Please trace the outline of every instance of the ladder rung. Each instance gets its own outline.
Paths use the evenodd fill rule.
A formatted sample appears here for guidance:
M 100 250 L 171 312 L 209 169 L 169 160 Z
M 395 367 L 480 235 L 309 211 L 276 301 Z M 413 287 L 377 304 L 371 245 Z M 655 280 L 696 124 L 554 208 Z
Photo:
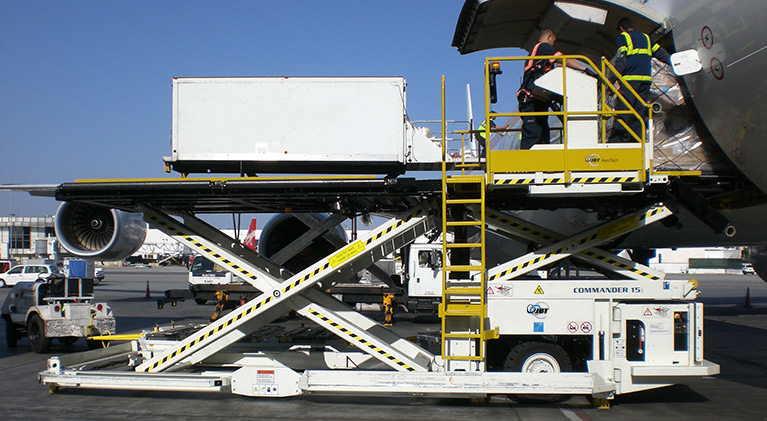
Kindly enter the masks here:
M 447 243 L 446 248 L 477 248 L 482 247 L 482 243 L 456 243 L 454 244 L 448 244 Z
M 482 199 L 446 199 L 445 202 L 447 204 L 480 204 L 482 203 Z
M 450 333 L 446 334 L 443 334 L 442 337 L 445 338 L 456 338 L 477 339 L 481 339 L 483 336 L 483 334 L 477 333 Z
M 482 287 L 457 287 L 449 287 L 444 290 L 444 294 L 465 295 L 481 295 L 484 291 Z
M 482 356 L 444 356 L 444 355 L 440 357 L 444 360 L 463 360 L 476 361 L 480 361 L 484 359 L 484 357 Z
M 483 166 L 483 163 L 478 163 L 474 162 L 476 163 L 467 163 L 457 164 L 456 163 L 455 168 L 478 168 Z
M 453 266 L 447 266 L 443 268 L 445 271 L 458 272 L 481 271 L 483 266 L 479 265 L 455 265 Z
M 477 184 L 483 184 L 485 180 L 485 176 L 469 176 L 463 175 L 465 176 L 450 176 L 445 179 L 446 183 L 451 184 L 474 183 Z
M 478 226 L 482 225 L 482 221 L 477 221 L 471 220 L 473 221 L 448 221 L 446 222 L 446 226 Z
M 481 304 L 454 304 L 446 303 L 445 306 L 444 316 L 473 316 L 484 317 L 484 306 Z

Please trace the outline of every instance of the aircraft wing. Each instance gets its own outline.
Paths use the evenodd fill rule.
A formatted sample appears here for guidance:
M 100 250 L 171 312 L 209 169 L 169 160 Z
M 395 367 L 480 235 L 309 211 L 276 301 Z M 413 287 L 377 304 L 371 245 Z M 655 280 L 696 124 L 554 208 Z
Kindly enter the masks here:
M 551 0 L 466 0 L 457 23 L 452 44 L 462 54 L 496 48 L 521 48 L 530 51 L 536 42 L 541 29 L 550 28 L 557 33 L 557 49 L 567 54 L 581 54 L 597 61 L 601 56 L 612 57 L 616 51 L 615 41 L 617 34 L 616 28 L 618 20 L 624 16 L 632 18 L 637 29 L 646 33 L 665 32 L 668 26 L 664 16 L 636 1 L 628 0 L 599 1 L 593 0 L 555 1 Z
M 57 184 L 32 185 L 12 184 L 5 185 L 0 185 L 0 191 L 5 191 L 28 192 L 31 196 L 48 197 L 54 197 L 58 186 Z
M 54 197 L 57 201 L 83 203 L 130 212 L 139 211 L 138 204 L 145 204 L 173 211 L 183 211 L 195 213 L 260 213 L 366 211 L 387 213 L 407 210 L 424 199 L 440 193 L 441 180 L 418 180 L 410 178 L 387 179 L 371 177 L 334 177 L 261 177 L 148 179 L 83 180 L 55 185 L 0 185 L 0 190 L 25 191 L 34 196 Z

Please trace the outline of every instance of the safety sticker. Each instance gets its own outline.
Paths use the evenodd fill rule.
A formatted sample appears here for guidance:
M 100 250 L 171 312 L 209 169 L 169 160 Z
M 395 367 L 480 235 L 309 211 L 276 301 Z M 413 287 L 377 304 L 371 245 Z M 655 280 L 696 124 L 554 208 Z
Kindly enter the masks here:
M 533 331 L 537 333 L 542 332 L 544 332 L 544 323 L 542 322 L 534 322 Z
M 592 324 L 589 322 L 583 322 L 580 326 L 581 331 L 584 333 L 590 333 L 592 330 Z
M 643 316 L 648 317 L 654 316 L 650 308 L 646 308 L 646 309 L 643 314 Z
M 274 370 L 257 370 L 257 374 L 256 379 L 258 384 L 275 384 L 275 374 Z
M 492 286 L 489 286 L 486 291 L 487 295 L 494 295 L 493 288 Z
M 570 321 L 572 322 L 569 322 L 567 328 L 570 333 L 577 333 L 579 328 L 578 323 L 574 322 Z
M 357 241 L 353 243 L 340 251 L 340 252 L 329 258 L 328 263 L 334 268 L 344 263 L 363 251 L 365 247 L 361 241 Z
M 538 285 L 534 292 L 534 294 L 544 294 L 544 291 L 543 291 L 541 286 L 539 285 Z

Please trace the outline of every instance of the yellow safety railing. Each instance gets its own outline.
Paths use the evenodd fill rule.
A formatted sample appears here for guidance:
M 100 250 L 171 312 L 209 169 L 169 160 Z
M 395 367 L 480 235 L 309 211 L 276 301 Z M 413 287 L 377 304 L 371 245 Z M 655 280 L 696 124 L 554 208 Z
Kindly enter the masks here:
M 485 121 L 490 121 L 491 117 L 555 116 L 562 120 L 562 149 L 558 151 L 538 150 L 490 151 L 489 143 L 491 131 L 490 124 L 486 124 L 484 136 L 487 140 L 486 151 L 486 165 L 490 174 L 497 172 L 564 172 L 564 182 L 570 182 L 570 171 L 638 171 L 640 180 L 645 182 L 650 166 L 646 138 L 647 126 L 642 114 L 631 107 L 627 97 L 635 98 L 646 111 L 648 122 L 652 122 L 652 110 L 610 63 L 603 57 L 599 66 L 586 56 L 576 55 L 558 56 L 490 57 L 485 59 Z M 566 68 L 568 60 L 577 60 L 590 66 L 597 75 L 598 86 L 602 87 L 597 109 L 573 111 L 568 109 L 568 92 L 566 72 L 562 72 L 562 107 L 561 111 L 491 113 L 490 92 L 490 70 L 492 62 L 515 61 L 526 60 L 554 60 Z M 593 153 L 585 153 L 591 149 L 578 148 L 578 154 L 568 147 L 568 119 L 584 117 L 595 117 L 601 120 L 599 138 L 599 144 L 607 143 L 606 121 L 611 117 L 615 117 L 615 124 L 621 124 L 633 139 L 637 141 L 636 148 L 612 149 L 606 153 L 602 148 L 592 150 L 609 155 L 602 164 L 619 163 L 614 165 L 604 165 L 600 168 L 595 168 L 588 160 Z M 628 115 L 639 120 L 641 129 L 640 133 L 634 133 L 619 116 Z M 614 109 L 607 104 L 607 91 L 615 95 L 615 100 L 625 105 L 625 110 Z M 617 87 L 606 77 L 608 70 L 616 76 Z M 512 152 L 516 155 L 500 154 L 496 152 Z M 508 162 L 492 162 L 500 159 Z M 496 129 L 491 132 L 503 131 Z

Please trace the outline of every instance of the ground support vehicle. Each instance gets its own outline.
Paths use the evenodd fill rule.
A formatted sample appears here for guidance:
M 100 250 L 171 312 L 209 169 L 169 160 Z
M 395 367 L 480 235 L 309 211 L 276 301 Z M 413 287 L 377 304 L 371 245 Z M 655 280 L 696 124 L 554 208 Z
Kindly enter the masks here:
M 6 338 L 8 347 L 15 347 L 18 340 L 26 334 L 29 340 L 30 349 L 34 352 L 45 353 L 50 350 L 53 339 L 57 339 L 65 344 L 70 344 L 81 338 L 115 333 L 115 319 L 108 304 L 94 301 L 92 278 L 77 278 L 55 275 L 35 282 L 20 282 L 13 287 L 3 304 L 1 310 L 6 328 Z M 89 345 L 98 345 L 89 341 Z
M 488 151 L 486 161 L 450 159 L 443 129 L 441 161 L 414 163 L 420 168 L 442 168 L 442 179 L 417 179 L 402 177 L 253 177 L 184 179 L 168 181 L 99 181 L 61 184 L 56 199 L 84 206 L 91 202 L 140 213 L 144 220 L 222 267 L 260 292 L 253 298 L 204 327 L 180 338 L 159 338 L 147 335 L 131 342 L 83 354 L 51 357 L 39 381 L 53 387 L 229 392 L 248 396 L 279 397 L 318 393 L 332 394 L 482 397 L 492 394 L 551 395 L 586 394 L 599 399 L 675 383 L 687 377 L 718 374 L 720 366 L 703 359 L 703 305 L 694 302 L 698 292 L 694 280 L 667 280 L 662 272 L 617 256 L 609 248 L 618 238 L 670 218 L 683 202 L 669 192 L 669 180 L 676 175 L 654 173 L 651 164 L 652 150 L 643 143 L 614 145 L 598 142 L 600 119 L 617 113 L 606 108 L 569 110 L 567 100 L 560 114 L 566 122 L 563 143 L 525 151 Z M 324 291 L 428 233 L 435 235 L 442 231 L 439 350 L 428 349 L 397 335 Z M 338 249 L 313 257 L 307 265 L 291 270 L 246 247 L 198 218 L 196 212 L 245 213 L 255 208 L 263 212 L 324 212 L 354 217 L 371 212 L 392 215 L 388 221 Z M 322 345 L 264 345 L 243 340 L 292 310 L 339 339 Z M 521 217 L 524 212 L 565 208 L 592 210 L 595 217 L 576 232 L 564 233 Z M 534 276 L 537 270 L 571 257 L 607 274 L 597 279 L 550 280 Z M 489 230 L 521 241 L 527 251 L 508 255 L 504 263 L 490 267 L 486 263 L 486 235 Z M 575 93 L 585 90 L 596 101 L 596 82 L 578 74 L 565 85 Z M 181 169 L 225 167 L 233 163 L 223 160 L 207 163 L 179 159 L 171 163 Z M 328 155 L 345 150 L 344 138 L 310 140 L 331 149 Z M 237 86 L 257 86 L 239 78 L 224 90 L 237 93 L 232 108 L 243 102 Z M 385 162 L 387 168 L 409 165 L 404 155 Z M 188 156 L 179 137 L 172 143 L 178 157 Z M 334 92 L 323 85 L 319 96 L 325 99 Z M 207 114 L 182 120 L 201 124 Z M 257 160 L 236 167 L 250 170 L 258 166 Z M 403 109 L 391 123 L 402 125 Z M 569 73 L 552 71 L 554 77 L 567 78 Z M 398 107 L 404 95 L 391 95 Z M 399 93 L 403 84 L 386 85 Z M 250 91 L 262 104 L 266 96 Z M 288 98 L 283 92 L 271 93 L 278 99 Z M 580 117 L 568 123 L 568 111 Z M 261 159 L 279 159 L 268 151 Z M 205 105 L 213 89 L 207 84 Z M 232 122 L 215 122 L 224 130 Z M 267 167 L 273 170 L 280 162 L 272 160 Z M 334 128 L 338 120 L 321 122 Z M 603 67 L 599 78 L 607 84 Z M 186 131 L 174 128 L 174 136 Z M 570 135 L 579 142 L 567 143 Z

